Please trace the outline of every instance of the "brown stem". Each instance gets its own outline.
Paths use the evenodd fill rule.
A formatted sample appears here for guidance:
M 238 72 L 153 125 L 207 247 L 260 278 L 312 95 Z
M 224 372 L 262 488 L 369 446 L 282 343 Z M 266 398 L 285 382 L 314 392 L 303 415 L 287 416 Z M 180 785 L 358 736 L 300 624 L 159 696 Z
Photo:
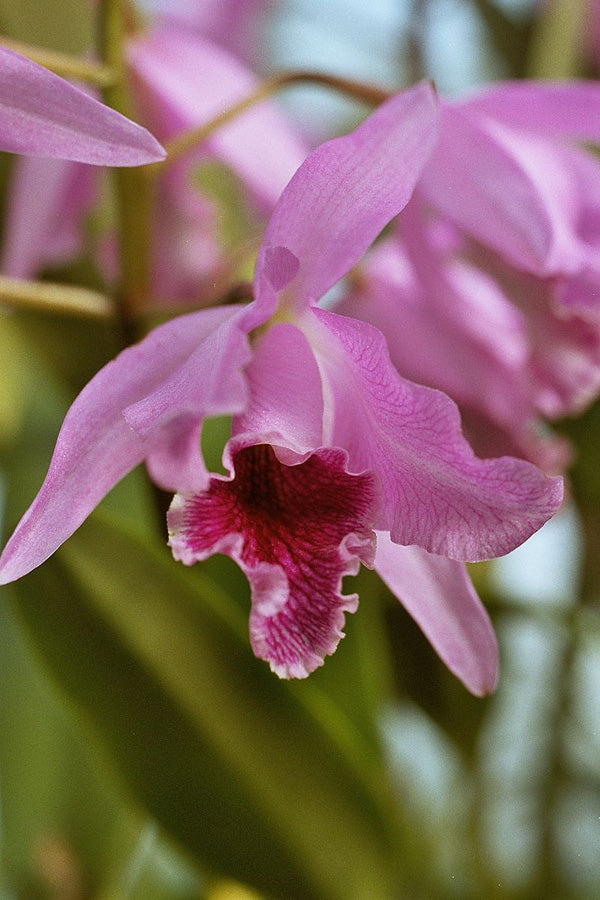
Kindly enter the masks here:
M 321 85 L 338 91 L 370 105 L 376 105 L 389 98 L 390 92 L 381 88 L 350 79 L 310 70 L 298 70 L 278 74 L 266 79 L 255 89 L 245 97 L 204 124 L 183 133 L 165 144 L 169 156 L 164 162 L 146 167 L 145 173 L 156 175 L 194 148 L 214 132 L 239 116 L 253 106 L 263 101 L 284 87 L 306 83 Z

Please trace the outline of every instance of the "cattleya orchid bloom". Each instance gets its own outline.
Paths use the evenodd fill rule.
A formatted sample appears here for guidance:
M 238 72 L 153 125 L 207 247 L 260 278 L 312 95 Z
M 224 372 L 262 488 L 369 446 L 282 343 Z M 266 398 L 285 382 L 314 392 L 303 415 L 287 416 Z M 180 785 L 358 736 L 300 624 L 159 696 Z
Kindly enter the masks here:
M 561 471 L 569 460 L 569 446 L 549 431 L 545 421 L 579 413 L 600 391 L 600 163 L 574 141 L 600 140 L 600 86 L 591 83 L 541 84 L 522 82 L 497 85 L 466 99 L 443 105 L 440 138 L 413 197 L 400 219 L 396 233 L 376 248 L 336 310 L 371 322 L 385 333 L 393 360 L 402 375 L 449 393 L 460 405 L 465 431 L 481 456 L 509 453 L 528 458 L 551 472 Z
M 218 235 L 218 208 L 193 181 L 196 167 L 213 159 L 225 165 L 239 179 L 250 208 L 261 218 L 272 210 L 285 185 L 306 156 L 306 148 L 274 104 L 265 102 L 216 132 L 196 152 L 173 165 L 159 177 L 152 236 L 153 295 L 161 301 L 186 302 L 202 298 L 205 286 L 221 281 L 221 273 L 228 267 Z M 211 119 L 249 93 L 258 84 L 255 76 L 227 51 L 193 33 L 168 24 L 149 29 L 128 41 L 128 63 L 140 118 L 164 142 Z M 86 167 L 62 161 L 29 159 L 19 161 L 10 189 L 1 265 L 3 273 L 16 277 L 31 277 L 46 264 L 62 262 L 80 250 L 84 239 L 83 221 L 93 206 L 100 185 L 95 173 Z M 112 273 L 106 259 L 106 247 L 98 247 L 99 262 L 109 278 Z
M 385 102 L 351 134 L 322 145 L 300 167 L 279 199 L 258 252 L 252 304 L 196 311 L 163 324 L 100 371 L 76 399 L 64 421 L 46 480 L 0 558 L 0 582 L 14 581 L 41 563 L 75 530 L 104 495 L 130 469 L 143 459 L 157 485 L 177 492 L 169 516 L 170 544 L 176 557 L 188 565 L 215 552 L 229 553 L 248 575 L 252 592 L 250 635 L 254 652 L 282 677 L 303 677 L 320 665 L 341 639 L 344 613 L 356 609 L 357 597 L 341 595 L 342 577 L 356 572 L 359 564 L 374 565 L 407 606 L 450 668 L 477 694 L 492 690 L 497 677 L 497 649 L 491 624 L 459 561 L 475 560 L 508 552 L 532 534 L 559 507 L 562 480 L 549 478 L 528 462 L 510 458 L 479 460 L 462 436 L 456 405 L 442 393 L 403 380 L 391 364 L 383 335 L 370 325 L 326 311 L 318 302 L 359 260 L 371 242 L 407 202 L 436 138 L 437 102 L 430 84 L 422 84 Z M 223 452 L 229 476 L 210 475 L 201 456 L 199 436 L 204 417 L 233 413 L 232 435 Z
M 0 46 L 0 149 L 14 153 L 72 160 L 98 165 L 119 166 L 134 166 L 162 160 L 166 154 L 162 147 L 148 131 L 92 98 L 60 77 L 19 54 Z

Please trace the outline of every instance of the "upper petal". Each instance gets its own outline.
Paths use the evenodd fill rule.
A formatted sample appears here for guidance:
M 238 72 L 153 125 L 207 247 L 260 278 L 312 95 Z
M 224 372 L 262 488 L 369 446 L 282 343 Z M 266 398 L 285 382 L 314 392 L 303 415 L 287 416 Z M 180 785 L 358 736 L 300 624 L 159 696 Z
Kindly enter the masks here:
M 348 449 L 352 471 L 376 471 L 382 483 L 383 508 L 377 527 L 390 531 L 395 543 L 416 544 L 431 552 L 457 559 L 474 560 L 501 555 L 524 541 L 556 511 L 562 498 L 562 479 L 550 479 L 529 463 L 509 457 L 483 460 L 476 458 L 461 432 L 459 413 L 454 403 L 442 393 L 401 379 L 391 362 L 383 336 L 372 326 L 316 308 L 306 314 L 303 324 L 321 369 L 326 407 L 330 405 L 331 429 L 326 443 Z
M 549 81 L 511 81 L 497 84 L 457 102 L 458 106 L 494 117 L 508 125 L 530 131 L 536 131 L 545 136 L 563 136 L 596 143 L 600 143 L 600 83 L 592 81 L 553 82 Z
M 375 569 L 418 624 L 442 660 L 473 694 L 481 696 L 494 691 L 498 676 L 498 648 L 491 621 L 474 588 L 464 565 L 456 561 L 428 553 L 419 547 L 394 545 L 386 533 L 378 531 Z
M 420 173 L 430 154 L 437 132 L 437 102 L 432 86 L 425 82 L 386 101 L 352 133 L 323 144 L 308 157 L 283 192 L 269 223 L 259 253 L 257 265 L 257 286 L 272 248 L 284 247 L 297 257 L 300 265 L 289 290 L 298 305 L 318 299 L 354 265 L 383 228 L 408 202 Z
M 0 47 L 0 149 L 22 154 L 47 157 L 59 157 L 98 165 L 131 166 L 162 160 L 166 154 L 162 147 L 148 131 L 94 99 L 55 74 L 10 50 Z
M 218 343 L 209 343 L 212 336 L 240 309 L 223 307 L 182 316 L 156 329 L 138 344 L 128 348 L 99 372 L 82 391 L 69 410 L 62 426 L 46 479 L 33 503 L 20 522 L 0 558 L 0 584 L 15 580 L 42 563 L 70 536 L 105 495 L 125 474 L 146 457 L 156 453 L 163 474 L 168 471 L 167 462 L 172 461 L 173 471 L 185 470 L 191 452 L 199 470 L 203 470 L 198 445 L 192 446 L 189 439 L 192 432 L 198 436 L 202 407 L 207 412 L 229 412 L 219 406 L 222 401 L 240 409 L 243 404 L 243 387 L 239 370 L 247 360 L 247 347 L 241 347 L 239 360 L 228 357 L 228 370 L 220 368 Z M 153 392 L 159 398 L 154 405 L 155 429 L 150 428 L 150 409 L 143 407 L 147 417 L 143 436 L 129 427 L 122 412 Z M 195 395 L 193 404 L 188 401 L 192 389 L 185 379 L 178 378 L 178 371 L 189 372 L 189 359 L 194 357 Z M 198 365 L 195 350 L 205 350 L 203 371 Z M 216 384 L 210 377 L 212 368 L 221 373 L 223 381 Z M 160 403 L 167 395 L 171 405 L 167 411 Z

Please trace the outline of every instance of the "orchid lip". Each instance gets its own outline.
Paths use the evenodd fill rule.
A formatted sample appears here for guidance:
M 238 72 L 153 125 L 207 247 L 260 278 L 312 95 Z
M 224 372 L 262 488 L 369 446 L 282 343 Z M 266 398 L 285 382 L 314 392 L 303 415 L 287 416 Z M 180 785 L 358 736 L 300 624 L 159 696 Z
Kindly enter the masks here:
M 235 560 L 248 577 L 253 592 L 249 631 L 255 655 L 268 661 L 273 671 L 282 677 L 305 677 L 334 651 L 343 634 L 344 613 L 357 610 L 358 596 L 340 594 L 343 576 L 357 574 L 361 562 L 373 566 L 376 540 L 373 530 L 377 504 L 377 486 L 371 473 L 356 475 L 347 472 L 347 454 L 340 449 L 321 448 L 310 454 L 298 454 L 284 447 L 248 443 L 246 439 L 231 441 L 226 455 L 231 461 L 230 477 L 212 477 L 206 491 L 190 495 L 176 495 L 168 515 L 170 543 L 174 556 L 188 566 L 215 553 L 225 553 Z

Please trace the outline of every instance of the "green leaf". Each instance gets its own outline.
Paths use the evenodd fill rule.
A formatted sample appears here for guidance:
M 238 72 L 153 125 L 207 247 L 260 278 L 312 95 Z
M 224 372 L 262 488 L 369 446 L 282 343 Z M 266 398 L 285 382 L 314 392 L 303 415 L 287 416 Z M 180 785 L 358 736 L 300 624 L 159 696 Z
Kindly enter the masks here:
M 202 877 L 164 839 L 155 824 L 126 802 L 121 789 L 89 739 L 89 730 L 78 729 L 43 667 L 36 660 L 8 603 L 0 603 L 0 771 L 2 775 L 2 827 L 0 835 L 0 897 L 92 896 L 101 897 L 156 898 L 162 900 L 175 900 L 196 895 Z
M 245 616 L 203 572 L 177 567 L 165 553 L 101 520 L 92 518 L 67 544 L 58 556 L 15 586 L 20 595 L 19 613 L 37 647 L 78 707 L 85 711 L 137 798 L 187 850 L 206 866 L 246 882 L 267 893 L 288 898 L 369 898 L 390 896 L 393 853 L 383 766 L 375 747 L 358 738 L 344 711 L 322 690 L 315 690 L 309 681 L 293 685 L 280 681 L 250 654 Z

